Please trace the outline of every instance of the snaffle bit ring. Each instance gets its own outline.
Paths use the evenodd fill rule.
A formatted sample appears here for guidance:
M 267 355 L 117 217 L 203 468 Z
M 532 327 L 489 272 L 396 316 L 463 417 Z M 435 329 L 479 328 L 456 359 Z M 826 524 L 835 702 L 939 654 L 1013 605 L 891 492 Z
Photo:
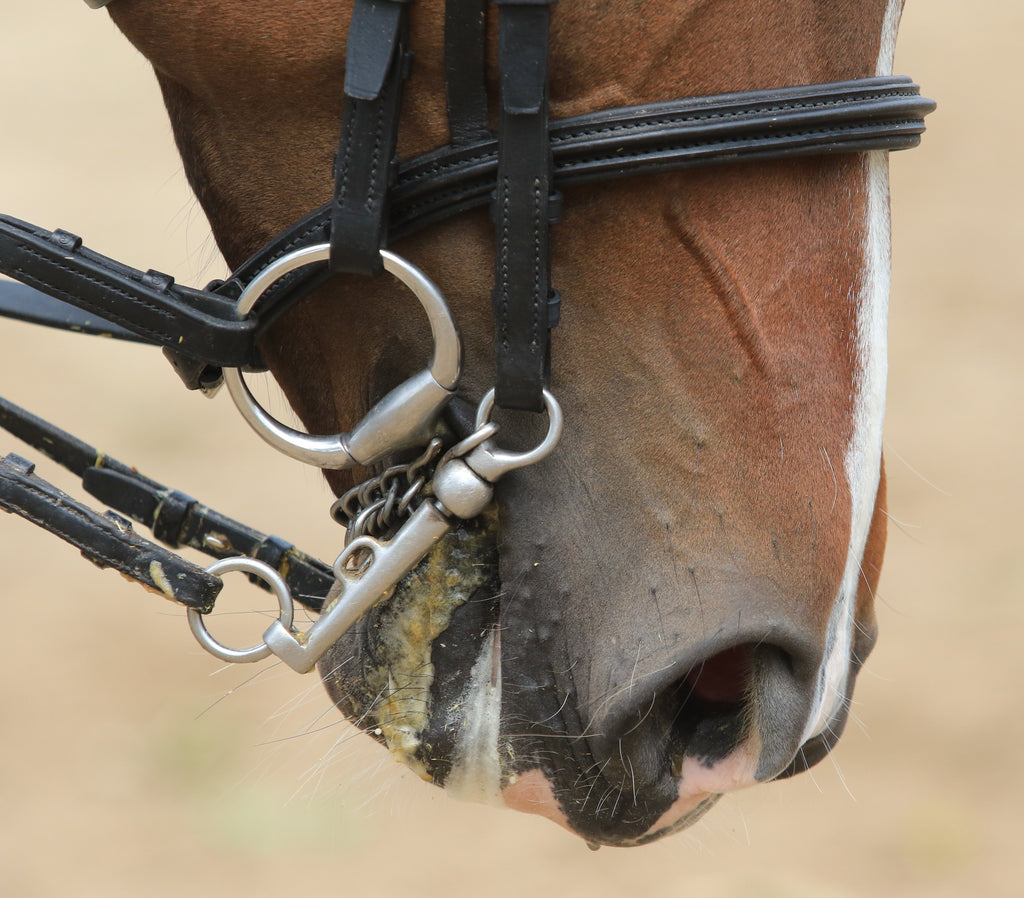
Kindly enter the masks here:
M 337 469 L 369 465 L 398 450 L 425 445 L 429 440 L 437 417 L 453 395 L 461 370 L 461 343 L 453 318 L 439 289 L 417 266 L 390 251 L 380 250 L 384 268 L 412 291 L 427 314 L 434 342 L 433 355 L 429 367 L 397 387 L 380 400 L 350 432 L 331 435 L 313 435 L 296 430 L 275 419 L 257 402 L 238 368 L 224 368 L 224 384 L 243 417 L 262 439 L 288 457 L 322 468 Z M 318 244 L 293 251 L 271 264 L 252 280 L 239 298 L 237 310 L 240 317 L 247 315 L 270 286 L 286 274 L 306 265 L 326 261 L 330 254 L 330 244 Z

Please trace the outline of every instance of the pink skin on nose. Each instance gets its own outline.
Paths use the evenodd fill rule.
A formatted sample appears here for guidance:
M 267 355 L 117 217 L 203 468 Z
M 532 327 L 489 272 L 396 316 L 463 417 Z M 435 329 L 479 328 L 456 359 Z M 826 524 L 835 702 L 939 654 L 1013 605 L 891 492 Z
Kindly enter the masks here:
M 519 774 L 516 779 L 502 790 L 502 798 L 507 807 L 524 813 L 537 814 L 547 818 L 571 831 L 568 822 L 555 797 L 550 783 L 539 769 Z
M 693 758 L 684 759 L 679 786 L 679 797 L 646 833 L 654 834 L 692 813 L 709 796 L 754 785 L 757 781 L 754 776 L 759 753 L 748 743 L 720 763 L 708 767 Z M 533 770 L 521 774 L 501 792 L 505 806 L 517 811 L 543 816 L 572 831 L 554 795 L 551 784 L 540 770 Z
M 645 834 L 652 835 L 671 826 L 692 813 L 711 796 L 751 786 L 757 783 L 755 776 L 761 745 L 755 729 L 745 742 L 726 758 L 709 766 L 692 757 L 684 757 L 678 782 L 678 797 Z M 715 705 L 724 706 L 741 704 L 747 692 L 751 650 L 749 646 L 739 646 L 722 652 L 706 661 L 688 675 L 687 682 L 690 697 Z M 555 797 L 552 786 L 540 769 L 520 773 L 501 793 L 505 805 L 512 809 L 545 817 L 572 831 Z
M 728 757 L 710 767 L 691 757 L 684 758 L 679 785 L 679 797 L 663 814 L 646 834 L 652 834 L 670 826 L 696 809 L 699 804 L 710 796 L 740 789 L 758 784 L 755 775 L 759 753 L 748 742 Z

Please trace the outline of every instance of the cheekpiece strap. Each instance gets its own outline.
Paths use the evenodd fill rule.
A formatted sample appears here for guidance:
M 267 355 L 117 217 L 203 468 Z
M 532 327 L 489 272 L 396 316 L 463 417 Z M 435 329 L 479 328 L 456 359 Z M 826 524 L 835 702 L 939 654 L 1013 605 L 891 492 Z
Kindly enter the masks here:
M 330 271 L 378 275 L 384 270 L 379 251 L 387 242 L 388 196 L 397 174 L 396 153 L 402 85 L 409 72 L 412 57 L 407 53 L 409 0 L 355 0 L 347 42 L 345 89 L 341 140 L 336 152 L 334 169 L 335 189 L 332 205 Z
M 487 0 L 446 0 L 444 58 L 446 77 L 446 94 L 450 141 L 453 146 L 460 146 L 489 136 L 486 85 L 486 20 Z
M 538 412 L 544 409 L 542 394 L 549 374 L 549 306 L 554 295 L 550 285 L 550 225 L 556 217 L 552 201 L 552 160 L 548 129 L 548 34 L 551 0 L 495 0 L 499 10 L 498 29 L 501 110 L 498 159 L 498 176 L 493 215 L 495 221 L 497 250 L 493 298 L 497 349 L 496 402 L 499 407 Z

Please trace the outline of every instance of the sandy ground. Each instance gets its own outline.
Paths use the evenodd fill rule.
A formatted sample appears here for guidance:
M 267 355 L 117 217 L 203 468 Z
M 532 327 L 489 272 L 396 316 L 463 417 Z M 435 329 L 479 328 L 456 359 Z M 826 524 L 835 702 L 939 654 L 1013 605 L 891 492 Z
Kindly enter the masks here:
M 922 149 L 893 158 L 895 260 L 887 447 L 893 526 L 879 600 L 883 638 L 858 688 L 855 720 L 835 755 L 806 777 L 733 796 L 688 834 L 642 849 L 593 853 L 546 821 L 451 802 L 402 771 L 335 719 L 317 685 L 277 669 L 225 669 L 197 649 L 178 610 L 82 562 L 77 554 L 15 519 L 0 520 L 4 625 L 0 659 L 0 896 L 267 895 L 287 890 L 429 896 L 619 895 L 788 896 L 1007 896 L 1023 894 L 1021 796 L 1024 559 L 1020 550 L 1024 288 L 1015 267 L 1021 260 L 1019 66 L 1024 7 L 1008 0 L 910 0 L 897 57 L 897 71 L 913 74 L 940 103 Z M 4 1 L 0 44 L 0 209 L 52 228 L 66 226 L 111 255 L 197 283 L 222 271 L 201 215 L 187 194 L 150 72 L 106 19 L 81 4 Z M 185 392 L 155 351 L 0 323 L 1 390 L 160 479 L 328 558 L 337 550 L 319 477 L 257 445 L 223 396 L 211 402 Z

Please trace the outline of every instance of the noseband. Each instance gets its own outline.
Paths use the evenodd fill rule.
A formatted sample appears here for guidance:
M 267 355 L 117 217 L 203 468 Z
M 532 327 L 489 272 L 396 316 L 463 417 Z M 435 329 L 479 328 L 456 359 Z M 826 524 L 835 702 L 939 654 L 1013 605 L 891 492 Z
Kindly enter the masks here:
M 430 551 L 456 520 L 477 517 L 492 499 L 494 485 L 507 471 L 539 461 L 556 447 L 563 424 L 558 403 L 548 390 L 551 328 L 558 323 L 561 298 L 550 282 L 550 232 L 560 215 L 564 187 L 700 166 L 915 147 L 934 104 L 907 78 L 881 77 L 716 95 L 610 109 L 552 122 L 548 113 L 548 30 L 551 0 L 498 0 L 499 128 L 490 130 L 484 72 L 486 0 L 446 0 L 445 59 L 450 143 L 406 162 L 396 156 L 402 92 L 411 71 L 408 0 L 355 0 L 348 36 L 341 142 L 335 155 L 333 200 L 277 235 L 226 279 L 194 290 L 157 271 L 141 272 L 87 249 L 74 233 L 46 230 L 0 214 L 0 270 L 21 283 L 0 282 L 0 314 L 34 323 L 160 345 L 187 387 L 212 395 L 223 382 L 245 419 L 263 439 L 292 458 L 327 469 L 370 466 L 408 449 L 422 452 L 413 462 L 390 467 L 337 501 L 332 511 L 347 527 L 346 547 L 331 567 L 310 558 L 284 541 L 252 530 L 149 478 L 5 400 L 0 400 L 0 425 L 82 477 L 84 488 L 116 511 L 101 516 L 34 475 L 33 464 L 13 454 L 0 462 L 0 505 L 68 540 L 99 566 L 111 566 L 188 607 L 190 626 L 203 646 L 225 661 L 255 661 L 273 654 L 302 673 Z M 257 405 L 240 372 L 265 369 L 257 343 L 279 316 L 335 273 L 376 277 L 388 272 L 413 291 L 429 319 L 435 345 L 431 365 L 384 397 L 349 433 L 315 437 L 286 427 Z M 388 249 L 392 242 L 451 216 L 489 204 L 495 225 L 496 249 L 493 303 L 496 339 L 495 387 L 482 399 L 468 436 L 449 447 L 437 436 L 439 419 L 455 392 L 461 368 L 460 338 L 442 294 L 422 271 Z M 275 592 L 282 611 L 259 645 L 239 651 L 210 638 L 203 621 L 221 587 L 220 573 L 242 570 Z M 495 443 L 494 406 L 547 414 L 548 435 L 530 452 L 507 452 Z M 220 559 L 205 571 L 133 532 L 131 521 L 144 524 L 171 548 L 187 545 Z M 322 614 L 308 632 L 293 631 L 293 597 Z M 111 0 L 85 0 L 96 9 Z

